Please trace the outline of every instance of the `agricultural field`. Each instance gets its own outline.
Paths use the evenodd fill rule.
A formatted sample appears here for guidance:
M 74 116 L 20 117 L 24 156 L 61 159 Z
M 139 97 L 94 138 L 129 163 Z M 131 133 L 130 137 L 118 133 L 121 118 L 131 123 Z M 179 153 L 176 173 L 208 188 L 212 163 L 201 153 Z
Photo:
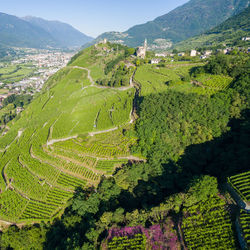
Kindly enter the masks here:
M 240 224 L 243 234 L 243 235 L 245 239 L 246 244 L 247 242 L 248 247 L 250 247 L 250 214 L 245 211 L 246 210 L 242 210 L 241 209 L 240 214 L 239 220 Z
M 170 64 L 165 67 L 158 67 L 150 65 L 144 65 L 139 67 L 136 72 L 135 77 L 135 81 L 141 85 L 141 95 L 143 96 L 147 95 L 151 93 L 155 93 L 162 92 L 168 90 L 173 90 L 188 93 L 195 93 L 205 95 L 211 95 L 219 91 L 224 90 L 229 87 L 230 83 L 232 82 L 232 78 L 225 76 L 220 75 L 216 75 L 204 74 L 198 77 L 189 80 L 185 80 L 185 77 L 187 77 L 191 68 L 194 67 L 194 64 L 175 64 Z M 200 66 L 201 64 L 197 62 L 196 66 Z
M 108 249 L 112 250 L 119 249 L 142 249 L 140 250 L 146 249 L 146 236 L 142 234 L 135 234 L 132 239 L 131 237 L 130 240 L 127 236 L 121 237 L 114 237 L 108 244 Z
M 170 220 L 166 220 L 164 224 L 160 225 L 161 224 L 155 224 L 148 227 L 144 227 L 139 225 L 133 227 L 113 228 L 109 229 L 108 236 L 103 245 L 103 249 L 163 249 L 182 249 L 178 241 L 177 232 L 173 228 L 173 222 Z
M 12 83 L 17 82 L 27 77 L 32 75 L 36 69 L 36 68 L 30 65 L 26 65 L 25 64 L 21 65 L 8 65 L 4 67 L 0 68 L 0 81 L 6 83 Z
M 101 88 L 91 82 L 86 69 L 74 62 L 74 66 L 70 65 L 58 72 L 48 80 L 41 93 L 36 96 L 33 101 L 21 114 L 20 119 L 8 124 L 8 133 L 0 135 L 0 170 L 2 174 L 0 178 L 0 220 L 8 221 L 16 223 L 47 221 L 59 216 L 66 206 L 69 199 L 73 197 L 75 189 L 81 187 L 96 186 L 103 175 L 111 175 L 115 169 L 127 163 L 130 155 L 129 147 L 136 140 L 123 136 L 123 129 L 129 124 L 135 90 L 130 88 L 124 90 L 112 88 Z M 86 67 L 92 65 L 92 57 L 88 54 L 89 48 L 82 55 L 86 60 Z
M 249 171 L 233 176 L 232 176 L 228 178 L 228 182 L 245 202 L 250 202 L 250 171 Z
M 218 197 L 213 197 L 205 202 L 201 202 L 193 206 L 184 209 L 184 214 L 182 224 L 182 228 L 184 236 L 184 239 L 188 249 L 236 249 L 236 244 L 233 230 L 233 226 L 228 206 L 227 208 L 224 200 Z

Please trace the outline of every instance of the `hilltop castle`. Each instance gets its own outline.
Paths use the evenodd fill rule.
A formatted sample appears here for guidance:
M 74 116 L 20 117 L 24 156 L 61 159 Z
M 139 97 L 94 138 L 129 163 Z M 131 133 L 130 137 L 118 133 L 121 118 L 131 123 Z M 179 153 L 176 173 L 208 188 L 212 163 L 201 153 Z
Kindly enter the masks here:
M 138 47 L 136 53 L 137 57 L 142 58 L 144 59 L 146 55 L 147 47 L 147 39 L 145 39 L 144 44 L 144 46 L 142 46 Z

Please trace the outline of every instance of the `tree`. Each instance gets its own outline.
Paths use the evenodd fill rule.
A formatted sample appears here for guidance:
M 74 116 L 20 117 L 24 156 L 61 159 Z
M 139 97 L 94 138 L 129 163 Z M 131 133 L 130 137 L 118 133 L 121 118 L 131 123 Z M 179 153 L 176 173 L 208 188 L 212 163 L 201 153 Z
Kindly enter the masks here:
M 190 185 L 190 187 L 187 193 L 186 197 L 185 202 L 184 201 L 185 206 L 191 206 L 196 203 L 207 200 L 209 197 L 214 196 L 218 193 L 218 185 L 217 180 L 215 177 L 207 176 L 208 175 L 199 177 L 198 176 L 194 177 Z

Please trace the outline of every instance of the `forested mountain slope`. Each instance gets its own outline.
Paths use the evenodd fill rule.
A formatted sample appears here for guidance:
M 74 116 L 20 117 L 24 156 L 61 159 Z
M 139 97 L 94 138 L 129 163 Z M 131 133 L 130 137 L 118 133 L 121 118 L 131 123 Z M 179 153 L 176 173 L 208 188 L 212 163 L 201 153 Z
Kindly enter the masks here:
M 212 29 L 201 35 L 197 36 L 176 44 L 174 48 L 181 50 L 206 47 L 225 46 L 225 45 L 230 46 L 245 46 L 245 47 L 249 44 L 249 40 L 248 42 L 241 39 L 245 37 L 250 37 L 250 6 L 243 11 L 236 15 L 228 19 L 224 22 L 218 26 Z
M 150 45 L 154 44 L 157 45 L 157 39 L 166 39 L 160 42 L 163 46 L 165 41 L 165 46 L 169 46 L 169 41 L 175 43 L 204 32 L 214 27 L 233 15 L 236 14 L 248 6 L 249 2 L 248 0 L 205 0 L 191 0 L 191 1 L 156 19 L 145 24 L 137 25 L 122 33 L 118 32 L 108 32 L 103 34 L 97 38 L 97 41 L 106 37 L 111 41 L 119 41 L 129 46 L 138 46 L 142 44 L 145 38 L 147 38 Z

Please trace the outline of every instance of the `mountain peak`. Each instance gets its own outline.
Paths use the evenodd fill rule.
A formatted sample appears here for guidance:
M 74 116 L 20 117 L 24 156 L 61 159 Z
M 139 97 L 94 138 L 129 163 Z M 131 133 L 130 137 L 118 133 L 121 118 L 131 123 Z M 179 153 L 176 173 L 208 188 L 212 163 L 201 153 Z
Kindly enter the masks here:
M 178 7 L 170 12 L 144 24 L 134 26 L 122 33 L 117 34 L 105 33 L 105 37 L 112 41 L 120 42 L 129 46 L 139 46 L 147 36 L 150 47 L 161 47 L 164 49 L 172 44 L 202 33 L 218 25 L 230 17 L 238 13 L 249 5 L 249 0 L 197 0 L 192 0 Z M 157 43 L 157 39 L 164 39 L 165 42 L 158 46 Z M 103 34 L 96 39 L 103 39 L 104 35 Z
M 23 47 L 31 47 L 40 48 L 53 47 L 57 48 L 70 47 L 80 47 L 86 43 L 94 39 L 86 35 L 77 30 L 68 24 L 57 21 L 48 21 L 42 18 L 28 16 L 21 18 L 3 13 L 0 13 L 0 43 L 8 46 Z

